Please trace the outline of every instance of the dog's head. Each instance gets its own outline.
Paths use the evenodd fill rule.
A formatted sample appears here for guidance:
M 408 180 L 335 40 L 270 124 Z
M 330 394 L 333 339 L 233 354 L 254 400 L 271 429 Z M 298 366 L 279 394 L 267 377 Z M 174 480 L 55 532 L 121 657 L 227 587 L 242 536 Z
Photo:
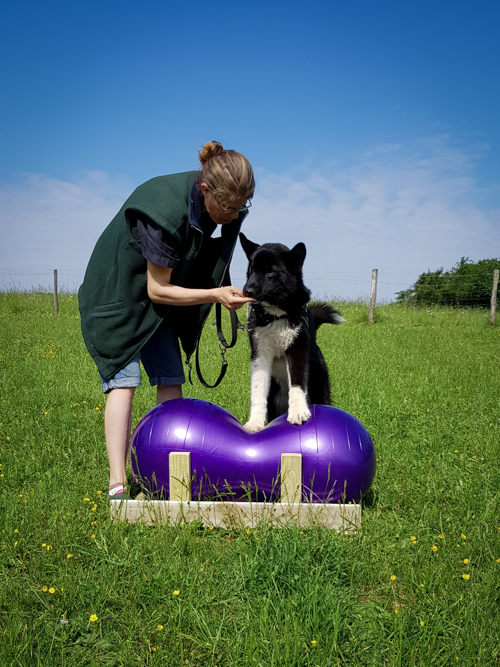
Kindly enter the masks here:
M 286 309 L 292 304 L 301 307 L 310 299 L 310 292 L 304 287 L 302 276 L 302 268 L 306 253 L 306 246 L 300 242 L 291 249 L 279 243 L 268 243 L 261 245 L 256 244 L 247 239 L 241 232 L 239 236 L 244 251 L 249 261 L 247 273 L 247 281 L 243 288 L 244 295 L 253 298 L 260 302 L 265 302 Z

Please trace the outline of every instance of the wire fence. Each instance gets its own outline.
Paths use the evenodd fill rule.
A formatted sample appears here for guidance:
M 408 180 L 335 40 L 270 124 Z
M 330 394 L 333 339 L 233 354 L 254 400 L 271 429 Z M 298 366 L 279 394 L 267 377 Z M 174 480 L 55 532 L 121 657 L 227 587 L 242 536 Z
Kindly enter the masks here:
M 415 286 L 418 285 L 419 297 L 425 296 L 428 302 L 454 305 L 489 306 L 491 300 L 496 292 L 494 271 L 488 271 L 487 275 L 482 276 L 423 274 L 417 279 L 414 274 L 404 274 L 393 272 L 379 272 L 375 286 L 376 300 L 379 304 L 392 302 L 403 298 L 410 303 L 419 301 L 415 299 Z M 51 292 L 75 294 L 84 279 L 85 269 L 76 267 L 54 269 L 46 267 L 0 267 L 0 292 Z M 314 298 L 338 301 L 355 301 L 369 304 L 374 298 L 373 276 L 369 273 L 316 271 L 307 271 L 306 284 L 310 288 Z M 245 269 L 236 266 L 231 273 L 232 283 L 241 287 L 246 280 Z

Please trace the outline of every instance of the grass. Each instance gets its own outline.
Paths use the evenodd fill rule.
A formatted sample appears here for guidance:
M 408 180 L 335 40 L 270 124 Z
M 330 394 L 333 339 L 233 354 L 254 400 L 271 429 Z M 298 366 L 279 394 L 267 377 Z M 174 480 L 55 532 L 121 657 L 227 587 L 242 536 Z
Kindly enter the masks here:
M 318 529 L 268 528 L 234 531 L 200 529 L 196 524 L 181 527 L 111 524 L 103 492 L 107 483 L 107 461 L 103 437 L 103 397 L 95 368 L 81 341 L 76 296 L 60 296 L 60 315 L 55 318 L 50 294 L 1 294 L 0 299 L 0 660 L 1 666 L 112 665 L 275 666 L 500 665 L 500 455 L 499 328 L 490 326 L 485 310 L 413 309 L 395 303 L 377 308 L 375 326 L 366 325 L 366 307 L 361 304 L 337 304 L 347 321 L 340 327 L 321 327 L 318 336 L 330 369 L 335 405 L 355 415 L 370 431 L 378 454 L 377 473 L 363 512 L 363 528 L 353 537 Z M 222 404 L 242 421 L 249 417 L 249 344 L 242 335 L 235 349 L 228 352 L 229 370 L 220 388 L 210 391 L 187 384 L 185 394 Z M 217 378 L 219 357 L 215 331 L 208 326 L 203 335 L 202 366 L 208 380 Z M 154 404 L 154 391 L 145 385 L 135 394 L 134 425 Z

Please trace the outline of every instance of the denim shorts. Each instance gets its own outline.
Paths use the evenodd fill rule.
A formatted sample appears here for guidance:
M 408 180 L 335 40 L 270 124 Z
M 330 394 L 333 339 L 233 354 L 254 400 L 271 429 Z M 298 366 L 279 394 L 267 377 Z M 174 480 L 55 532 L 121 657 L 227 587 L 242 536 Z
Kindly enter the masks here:
M 117 373 L 113 378 L 107 379 L 100 374 L 103 392 L 108 393 L 111 389 L 118 388 L 136 387 L 141 385 L 141 372 L 140 363 L 141 361 L 149 379 L 151 386 L 162 385 L 179 385 L 185 382 L 183 363 L 178 339 L 173 327 L 169 324 L 162 324 L 156 332 L 127 365 Z

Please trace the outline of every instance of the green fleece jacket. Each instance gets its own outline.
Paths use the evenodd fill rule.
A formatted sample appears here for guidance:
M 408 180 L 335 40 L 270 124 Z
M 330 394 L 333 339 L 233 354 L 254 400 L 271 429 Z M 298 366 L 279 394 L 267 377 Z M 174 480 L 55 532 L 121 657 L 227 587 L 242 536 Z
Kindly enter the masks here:
M 135 190 L 99 238 L 92 254 L 78 295 L 82 332 L 85 343 L 101 374 L 109 379 L 128 364 L 166 318 L 174 324 L 188 360 L 194 351 L 212 304 L 185 307 L 156 304 L 149 299 L 147 292 L 147 263 L 131 231 L 131 220 L 139 213 L 145 214 L 169 234 L 169 244 L 175 249 L 180 260 L 172 272 L 170 283 L 187 287 L 213 288 L 229 282 L 228 268 L 245 214 L 222 228 L 220 239 L 205 238 L 200 223 L 202 207 L 200 201 L 201 194 L 194 185 L 198 172 L 187 172 L 151 179 Z

